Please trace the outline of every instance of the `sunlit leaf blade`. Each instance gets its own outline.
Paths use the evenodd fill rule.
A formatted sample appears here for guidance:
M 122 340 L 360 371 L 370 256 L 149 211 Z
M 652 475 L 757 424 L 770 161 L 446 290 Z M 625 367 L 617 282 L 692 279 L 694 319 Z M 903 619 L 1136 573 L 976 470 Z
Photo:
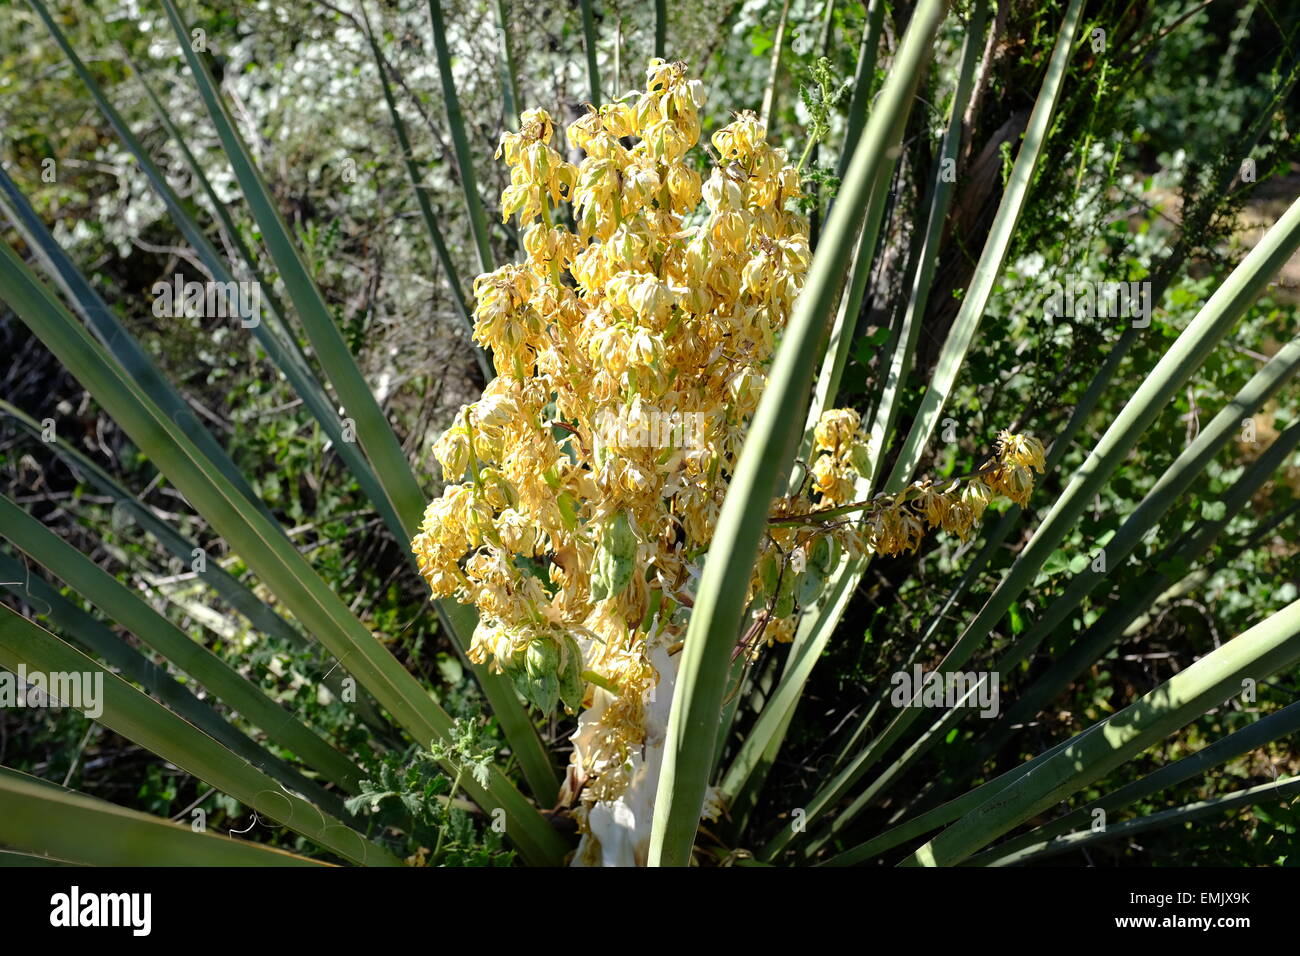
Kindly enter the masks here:
M 1300 701 L 1260 718 L 1249 725 L 1210 744 L 1193 754 L 1157 770 L 1101 798 L 1094 800 L 1054 821 L 990 849 L 967 861 L 971 865 L 1005 865 L 1017 862 L 1055 843 L 1053 838 L 1079 828 L 1090 829 L 1101 810 L 1101 819 L 1140 800 L 1193 778 L 1236 757 L 1249 753 L 1273 741 L 1300 732 Z
M 1300 601 L 1296 601 L 1232 640 L 1219 647 L 1121 711 L 1072 738 L 1065 747 L 1034 764 L 1032 769 L 976 807 L 908 858 L 913 865 L 949 865 L 960 862 L 1008 830 L 1096 780 L 1242 690 L 1244 681 L 1262 682 L 1276 672 L 1300 661 Z
M 464 119 L 454 79 L 450 52 L 448 47 L 441 0 L 429 0 L 430 20 L 438 69 L 446 112 L 472 235 L 482 273 L 492 272 L 495 266 L 489 239 L 487 216 L 480 196 Z
M 1051 667 L 1033 682 L 1007 712 L 1000 724 L 990 731 L 989 748 L 996 746 L 1011 725 L 1037 712 L 1049 700 L 1061 691 L 1120 638 L 1132 622 L 1156 604 L 1162 592 L 1174 582 L 1163 567 L 1189 567 L 1207 551 L 1232 519 L 1241 513 L 1261 487 L 1271 478 L 1300 443 L 1300 423 L 1289 426 L 1219 499 L 1224 505 L 1224 517 L 1202 523 L 1190 537 L 1141 577 L 1139 588 L 1125 594 L 1124 600 L 1111 607 L 1072 645 L 1052 662 Z
M 1015 855 L 992 864 L 998 866 L 1025 863 L 1034 863 L 1074 850 L 1082 850 L 1097 844 L 1131 838 L 1139 834 L 1162 828 L 1182 827 L 1213 816 L 1267 802 L 1288 799 L 1300 793 L 1300 777 L 1293 776 L 1199 801 L 1112 824 L 1096 830 L 1089 828 L 1059 837 L 1049 842 L 1034 845 Z
M 845 176 L 870 111 L 870 102 L 875 86 L 877 59 L 887 0 L 869 0 L 868 8 L 856 63 L 852 96 L 847 113 L 844 139 L 836 171 L 836 177 L 842 180 Z
M 191 826 L 166 821 L 81 794 L 61 789 L 6 768 L 0 768 L 0 844 L 27 850 L 61 864 L 70 863 L 111 866 L 317 866 L 327 865 L 278 849 L 217 834 L 195 831 Z
M 434 212 L 427 187 L 416 163 L 405 123 L 398 110 L 383 55 L 373 34 L 364 3 L 360 7 L 366 26 L 366 38 L 372 53 L 390 119 L 415 196 L 422 220 L 438 261 L 446 278 L 446 284 L 470 347 L 485 379 L 490 380 L 495 376 L 491 361 L 484 350 L 472 341 L 473 322 L 457 272 Z
M 400 865 L 389 852 L 280 785 L 180 718 L 50 633 L 5 607 L 0 612 L 0 664 L 14 672 L 22 665 L 30 672 L 78 675 L 97 684 L 102 680 L 102 714 L 95 720 L 237 800 L 260 815 L 272 819 L 350 861 L 366 865 Z
M 123 678 L 134 682 L 186 720 L 279 782 L 309 797 L 320 806 L 337 815 L 345 813 L 340 795 L 328 791 L 226 721 L 207 700 L 201 700 L 162 668 L 154 664 L 121 637 L 70 601 L 17 560 L 0 550 L 0 583 L 74 641 L 112 666 Z
M 204 560 L 201 565 L 194 559 L 204 552 L 194 540 L 186 538 L 125 489 L 102 468 L 67 442 L 56 432 L 52 437 L 43 433 L 40 424 L 7 402 L 0 400 L 0 413 L 7 415 L 21 428 L 44 445 L 99 491 L 112 499 L 114 507 L 129 516 L 175 558 L 188 564 L 198 578 L 208 585 L 227 603 L 245 617 L 253 628 L 266 635 L 274 637 L 293 647 L 306 648 L 311 643 L 251 589 L 231 574 L 216 560 Z M 377 730 L 385 729 L 369 695 L 358 695 L 357 705 L 361 716 Z M 320 678 L 335 695 L 341 693 L 343 675 L 334 670 Z
M 42 566 L 56 574 L 107 615 L 142 640 L 281 745 L 294 752 L 309 765 L 349 791 L 355 791 L 362 775 L 349 759 L 302 724 L 291 712 L 287 711 L 218 656 L 196 642 L 131 591 L 6 497 L 0 494 L 0 534 Z

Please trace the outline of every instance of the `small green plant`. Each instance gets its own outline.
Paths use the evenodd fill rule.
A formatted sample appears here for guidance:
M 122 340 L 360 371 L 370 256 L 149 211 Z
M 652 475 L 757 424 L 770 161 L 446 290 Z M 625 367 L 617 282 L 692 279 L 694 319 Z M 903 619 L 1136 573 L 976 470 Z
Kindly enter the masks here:
M 823 167 L 814 161 L 810 166 L 809 159 L 816 156 L 818 147 L 830 131 L 832 118 L 841 108 L 853 88 L 853 80 L 836 78 L 828 57 L 819 57 L 808 71 L 809 82 L 800 85 L 799 91 L 801 99 L 809 115 L 805 146 L 795 168 L 800 171 L 803 192 L 798 201 L 801 211 L 806 215 L 834 199 L 841 182 L 831 169 Z
M 503 846 L 503 828 L 495 820 L 484 824 L 474 805 L 463 801 L 461 784 L 467 777 L 486 787 L 499 742 L 486 734 L 478 719 L 456 718 L 449 740 L 434 740 L 427 751 L 383 754 L 377 761 L 372 775 L 361 780 L 359 792 L 345 802 L 348 811 L 365 817 L 372 833 L 378 831 L 392 835 L 391 848 L 413 866 L 509 866 L 516 854 Z M 449 777 L 441 768 L 448 763 L 455 768 L 455 777 Z

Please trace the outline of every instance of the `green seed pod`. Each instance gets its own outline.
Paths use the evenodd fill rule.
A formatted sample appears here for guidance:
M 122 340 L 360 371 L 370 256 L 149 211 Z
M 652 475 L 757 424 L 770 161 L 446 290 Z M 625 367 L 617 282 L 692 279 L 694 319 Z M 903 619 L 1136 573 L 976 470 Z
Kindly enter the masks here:
M 592 579 L 592 600 L 602 600 L 614 597 L 621 593 L 630 581 L 636 565 L 637 540 L 626 512 L 618 512 L 604 527 L 596 557 L 596 567 Z
M 794 612 L 796 591 L 798 580 L 802 575 L 796 574 L 791 567 L 787 565 L 781 579 L 774 610 L 774 616 L 778 619 L 788 617 Z
M 562 492 L 556 499 L 558 507 L 561 513 L 561 517 L 567 528 L 574 530 L 577 526 L 577 508 L 576 503 L 572 497 L 566 492 Z
M 582 653 L 575 639 L 570 635 L 565 635 L 562 655 L 563 659 L 558 672 L 559 695 L 568 712 L 572 713 L 578 710 L 583 700 L 586 682 L 582 679 L 583 663 Z
M 559 666 L 560 654 L 557 644 L 547 636 L 533 640 L 528 644 L 525 655 L 525 665 L 528 676 L 536 681 L 546 676 L 555 674 Z
M 806 608 L 816 601 L 823 591 L 825 583 L 825 575 L 818 567 L 810 563 L 805 571 L 799 578 L 796 595 L 799 606 Z
M 839 564 L 843 551 L 842 546 L 838 538 L 831 536 L 827 536 L 829 547 L 828 559 L 824 570 L 827 575 L 833 572 Z
M 560 662 L 560 651 L 557 643 L 548 637 L 539 637 L 529 643 L 524 653 L 516 656 L 516 662 L 503 670 L 511 678 L 519 694 L 547 714 L 553 711 L 558 700 L 560 683 L 557 673 Z
M 811 542 L 809 546 L 808 563 L 809 568 L 814 568 L 824 575 L 829 574 L 834 565 L 837 554 L 838 545 L 829 534 L 818 534 Z
M 512 663 L 503 666 L 503 672 L 511 681 L 517 693 L 526 700 L 532 701 L 532 680 L 528 675 L 522 655 L 516 655 Z
M 767 599 L 776 591 L 780 574 L 780 566 L 775 552 L 769 552 L 760 560 L 759 569 L 760 598 Z
M 864 442 L 854 442 L 849 451 L 849 460 L 853 467 L 863 479 L 871 478 L 872 466 L 870 458 L 868 444 Z
M 540 709 L 543 714 L 550 715 L 554 710 L 559 699 L 560 684 L 558 678 L 552 674 L 530 684 L 531 693 L 527 698 Z

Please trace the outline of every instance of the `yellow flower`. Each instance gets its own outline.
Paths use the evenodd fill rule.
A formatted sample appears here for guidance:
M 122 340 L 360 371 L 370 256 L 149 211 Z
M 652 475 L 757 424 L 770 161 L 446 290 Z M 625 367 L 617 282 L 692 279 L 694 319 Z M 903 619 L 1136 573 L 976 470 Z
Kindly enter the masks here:
M 814 437 L 816 449 L 836 454 L 850 445 L 861 424 L 860 416 L 855 410 L 848 408 L 828 410 L 821 415 L 814 429 Z
M 925 482 L 916 486 L 916 506 L 932 528 L 942 526 L 952 505 L 948 497 L 937 489 L 929 482 Z
M 1000 493 L 1022 507 L 1027 506 L 1033 487 L 1033 479 L 1031 470 L 1023 465 L 1006 463 L 996 467 L 989 474 L 990 485 Z
M 997 444 L 999 456 L 1004 461 L 1026 469 L 1033 468 L 1041 474 L 1045 472 L 1044 448 L 1041 442 L 1034 437 L 1016 434 L 1004 430 L 999 433 Z

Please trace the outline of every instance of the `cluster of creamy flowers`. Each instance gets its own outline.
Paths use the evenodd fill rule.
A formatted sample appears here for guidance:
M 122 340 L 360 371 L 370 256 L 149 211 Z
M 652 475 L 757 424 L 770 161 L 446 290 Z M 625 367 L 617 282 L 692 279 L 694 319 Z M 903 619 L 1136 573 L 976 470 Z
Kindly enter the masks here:
M 814 430 L 814 450 L 818 455 L 803 484 L 819 497 L 811 511 L 802 492 L 777 500 L 749 596 L 760 612 L 741 646 L 752 655 L 774 642 L 787 642 L 792 638 L 798 610 L 810 606 L 821 594 L 826 580 L 843 553 L 853 558 L 864 554 L 893 555 L 917 551 L 928 530 L 940 529 L 966 541 L 993 499 L 1002 496 L 1024 506 L 1033 488 L 1033 471 L 1045 471 L 1044 448 L 1036 438 L 1002 431 L 998 438 L 995 456 L 971 476 L 914 482 L 895 495 L 880 494 L 866 501 L 852 501 L 859 478 L 869 477 L 868 441 L 856 410 L 834 409 L 822 414 Z
M 880 495 L 863 505 L 853 541 L 860 552 L 890 555 L 917 550 L 927 528 L 939 528 L 965 541 L 995 497 L 1003 497 L 1025 507 L 1033 488 L 1033 472 L 1045 470 L 1044 447 L 1036 438 L 1003 431 L 998 436 L 995 456 L 971 476 L 940 481 L 916 481 L 897 495 Z M 838 408 L 823 415 L 815 431 L 816 449 L 822 453 L 812 468 L 811 477 L 824 509 L 846 505 L 854 491 L 853 474 L 864 474 L 868 458 L 856 411 Z
M 753 113 L 745 112 L 710 138 L 718 159 L 704 181 L 686 160 L 700 136 L 701 89 L 680 64 L 653 59 L 645 88 L 591 112 L 567 127 L 567 140 L 586 154 L 576 167 L 556 151 L 554 121 L 544 110 L 528 110 L 498 150 L 512 171 L 502 198 L 503 218 L 519 214 L 526 259 L 477 278 L 474 338 L 492 351 L 500 374 L 437 441 L 433 452 L 449 485 L 428 507 L 413 549 L 434 595 L 473 604 L 481 614 L 469 657 L 511 678 L 523 696 L 544 710 L 589 708 L 597 722 L 575 747 L 569 791 L 587 801 L 615 799 L 626 786 L 629 757 L 644 745 L 644 711 L 658 677 L 650 651 L 681 646 L 700 569 L 749 423 L 761 396 L 776 342 L 799 293 L 809 261 L 807 222 L 786 206 L 801 193 L 799 175 Z M 907 491 L 912 497 L 883 514 L 874 506 L 867 520 L 808 529 L 798 524 L 772 526 L 770 558 L 760 562 L 750 591 L 757 605 L 780 593 L 768 640 L 789 638 L 795 607 L 810 601 L 809 570 L 827 575 L 843 549 L 895 550 L 916 512 L 962 534 L 977 517 L 971 487 L 1027 495 L 1021 470 L 1042 457 L 1036 442 L 1008 437 L 1005 461 L 953 498 L 949 491 Z M 839 409 L 822 418 L 815 433 L 820 457 L 802 494 L 776 501 L 777 518 L 845 504 L 853 492 L 849 470 L 863 467 L 865 447 L 856 413 Z M 654 427 L 665 416 L 690 416 L 690 430 Z M 570 203 L 576 231 L 565 228 L 562 203 Z

